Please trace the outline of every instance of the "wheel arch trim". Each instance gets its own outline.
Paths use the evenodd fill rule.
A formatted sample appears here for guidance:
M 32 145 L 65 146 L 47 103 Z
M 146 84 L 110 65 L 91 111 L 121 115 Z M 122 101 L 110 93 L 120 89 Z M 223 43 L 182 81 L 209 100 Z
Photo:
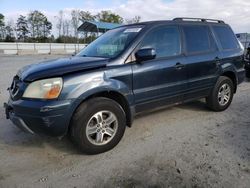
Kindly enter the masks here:
M 73 116 L 73 115 L 79 106 L 87 100 L 96 97 L 105 97 L 111 99 L 115 101 L 121 106 L 124 111 L 126 115 L 126 123 L 129 128 L 130 126 L 131 128 L 135 113 L 134 106 L 133 108 L 131 100 L 132 94 L 130 93 L 123 93 L 120 91 L 114 89 L 114 88 L 101 87 L 99 88 L 97 90 L 97 88 L 84 92 L 80 97 L 76 99 L 73 105 L 72 109 L 71 120 Z M 69 123 L 67 130 L 67 132 L 68 132 L 70 125 Z M 119 96 L 119 98 L 116 97 Z

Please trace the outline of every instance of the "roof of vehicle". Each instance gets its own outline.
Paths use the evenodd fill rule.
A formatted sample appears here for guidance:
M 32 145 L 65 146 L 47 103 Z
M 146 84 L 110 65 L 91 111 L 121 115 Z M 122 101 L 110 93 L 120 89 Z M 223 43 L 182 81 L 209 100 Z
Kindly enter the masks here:
M 208 24 L 225 24 L 225 22 L 221 20 L 212 19 L 198 18 L 175 18 L 172 20 L 165 20 L 149 21 L 137 23 L 131 24 L 126 26 L 145 25 L 151 25 L 162 24 L 167 23 L 165 24 L 172 23 L 190 23 L 195 24 L 193 23 L 201 24 L 199 23 Z

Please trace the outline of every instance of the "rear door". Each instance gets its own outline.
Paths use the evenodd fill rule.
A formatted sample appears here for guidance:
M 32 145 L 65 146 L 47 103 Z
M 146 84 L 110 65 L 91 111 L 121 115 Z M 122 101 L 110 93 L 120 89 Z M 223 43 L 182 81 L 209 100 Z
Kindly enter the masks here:
M 243 55 L 244 51 L 241 47 L 238 40 L 237 39 L 231 28 L 227 25 L 213 25 L 212 28 L 217 40 L 220 47 L 220 53 L 219 57 L 221 61 L 221 63 L 224 69 L 228 68 L 232 65 L 234 67 L 230 70 L 234 70 L 237 71 L 238 75 L 238 81 L 241 82 L 244 78 L 245 75 L 243 65 L 244 67 Z
M 186 89 L 187 79 L 185 64 L 185 58 L 181 52 L 181 38 L 180 31 L 178 26 L 157 26 L 147 33 L 140 44 L 137 50 L 145 48 L 154 48 L 156 51 L 156 58 L 152 60 L 145 61 L 140 63 L 136 62 L 132 64 L 133 78 L 133 89 L 136 108 L 137 111 L 141 111 L 150 108 L 156 107 L 170 103 L 174 103 L 182 100 L 183 93 Z
M 190 24 L 184 24 L 180 27 L 182 27 L 185 45 L 184 46 L 187 64 L 188 84 L 188 88 L 185 97 L 185 99 L 197 98 L 205 96 L 209 94 L 210 90 L 214 85 L 217 79 L 220 69 L 219 65 L 220 61 L 219 52 L 214 39 L 210 28 L 208 25 Z

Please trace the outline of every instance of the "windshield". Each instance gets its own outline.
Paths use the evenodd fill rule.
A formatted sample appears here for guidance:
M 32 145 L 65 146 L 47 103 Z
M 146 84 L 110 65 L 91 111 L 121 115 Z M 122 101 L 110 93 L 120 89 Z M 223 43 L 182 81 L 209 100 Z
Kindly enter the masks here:
M 122 27 L 120 28 L 114 29 L 107 32 L 101 36 L 91 43 L 76 55 L 79 56 L 100 57 L 108 58 L 112 58 L 116 57 L 122 53 L 128 46 L 134 39 L 138 34 L 141 31 L 142 27 Z

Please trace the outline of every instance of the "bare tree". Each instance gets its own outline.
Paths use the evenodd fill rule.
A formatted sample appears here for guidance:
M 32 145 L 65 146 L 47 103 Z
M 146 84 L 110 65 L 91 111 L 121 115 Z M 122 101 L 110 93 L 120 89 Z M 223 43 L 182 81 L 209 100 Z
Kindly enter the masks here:
M 63 26 L 64 13 L 61 9 L 58 14 L 58 16 L 56 16 L 57 20 L 57 25 L 56 26 L 58 30 L 58 32 L 59 38 L 62 34 Z
M 7 24 L 10 28 L 11 26 L 11 28 L 13 32 L 13 36 L 16 40 L 17 36 L 17 30 L 16 25 L 13 19 L 10 19 Z
M 63 24 L 62 22 L 63 28 L 62 26 L 63 32 L 63 36 L 69 36 L 70 34 L 70 20 L 63 20 Z
M 78 10 L 72 10 L 71 13 L 71 21 L 73 29 L 74 37 L 78 38 L 78 30 L 77 30 L 79 25 L 80 11 Z
M 141 19 L 141 17 L 139 16 L 135 16 L 135 17 L 131 19 L 127 19 L 126 22 L 128 24 L 139 23 Z

